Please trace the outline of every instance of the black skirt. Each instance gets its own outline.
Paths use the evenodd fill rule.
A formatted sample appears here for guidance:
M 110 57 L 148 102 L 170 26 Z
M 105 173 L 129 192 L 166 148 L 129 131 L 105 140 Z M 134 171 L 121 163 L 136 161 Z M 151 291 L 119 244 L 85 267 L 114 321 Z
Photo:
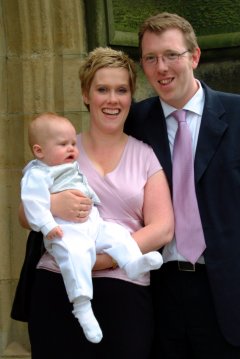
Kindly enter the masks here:
M 92 344 L 86 339 L 78 322 L 72 314 L 72 306 L 69 302 L 61 275 L 56 273 L 50 272 L 45 270 L 37 269 L 31 297 L 29 320 L 29 332 L 32 351 L 32 359 L 82 359 L 80 358 L 89 359 L 130 359 L 135 358 L 142 359 L 146 359 L 150 358 L 150 354 L 153 334 L 153 318 L 151 296 L 149 287 L 142 286 L 130 283 L 122 280 L 109 278 L 93 278 L 93 283 L 94 293 L 92 303 L 94 313 L 100 325 L 103 332 L 103 338 L 101 342 L 97 344 Z
M 93 310 L 103 332 L 103 338 L 100 343 L 94 344 L 87 341 L 78 322 L 72 314 L 72 305 L 68 299 L 61 274 L 55 273 L 41 269 L 35 269 L 44 249 L 43 246 L 42 235 L 32 231 L 29 236 L 26 249 L 26 254 L 14 300 L 11 315 L 13 319 L 28 322 L 29 334 L 32 352 L 32 359 L 130 359 L 134 358 L 143 359 L 149 359 L 152 345 L 154 325 L 153 320 L 152 298 L 149 286 L 141 286 L 118 279 L 108 278 L 93 278 L 93 298 L 92 302 Z

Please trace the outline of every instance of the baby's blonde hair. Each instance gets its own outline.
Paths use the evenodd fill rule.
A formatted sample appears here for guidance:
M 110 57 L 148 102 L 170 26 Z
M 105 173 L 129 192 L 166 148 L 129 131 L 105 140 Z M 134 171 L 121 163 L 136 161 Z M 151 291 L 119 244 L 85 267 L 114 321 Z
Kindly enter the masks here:
M 34 117 L 30 123 L 28 129 L 28 139 L 29 145 L 32 151 L 34 145 L 36 144 L 40 144 L 40 145 L 46 141 L 50 136 L 54 135 L 54 130 L 59 122 L 59 121 L 63 121 L 67 123 L 71 122 L 65 117 L 61 116 L 56 113 L 52 112 L 45 112 L 41 114 Z

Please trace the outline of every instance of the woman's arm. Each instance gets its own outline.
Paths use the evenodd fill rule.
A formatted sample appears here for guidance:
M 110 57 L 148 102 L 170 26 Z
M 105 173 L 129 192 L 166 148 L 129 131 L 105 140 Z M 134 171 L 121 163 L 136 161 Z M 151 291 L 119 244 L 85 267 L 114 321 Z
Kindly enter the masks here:
M 21 202 L 18 210 L 18 216 L 20 224 L 23 228 L 27 229 L 31 229 L 28 222 L 26 217 L 25 215 L 24 208 L 22 203 Z
M 92 207 L 92 200 L 85 196 L 84 194 L 77 190 L 67 190 L 51 195 L 51 212 L 53 215 L 63 219 L 67 221 L 72 221 L 78 223 L 84 222 L 87 220 Z M 18 214 L 20 223 L 22 227 L 27 229 L 31 229 L 26 218 L 22 202 L 19 207 L 19 211 Z
M 144 193 L 144 207 L 143 205 L 144 222 L 145 226 L 131 235 L 135 239 L 143 253 L 146 253 L 153 250 L 157 250 L 172 240 L 174 233 L 174 217 L 171 199 L 170 192 L 164 171 L 160 170 L 149 178 L 145 186 Z
M 143 253 L 146 253 L 153 250 L 157 250 L 172 240 L 174 233 L 174 217 L 169 187 L 163 170 L 160 170 L 149 178 L 144 190 L 144 205 L 143 209 L 145 226 L 131 235 L 136 241 Z M 99 254 L 95 263 L 94 270 L 100 270 L 114 267 L 114 262 L 111 257 L 106 254 Z
M 102 270 L 111 268 L 115 268 L 117 266 L 116 262 L 112 259 L 112 257 L 107 254 L 103 253 L 99 254 L 97 254 L 96 259 L 95 266 L 94 264 L 93 270 Z

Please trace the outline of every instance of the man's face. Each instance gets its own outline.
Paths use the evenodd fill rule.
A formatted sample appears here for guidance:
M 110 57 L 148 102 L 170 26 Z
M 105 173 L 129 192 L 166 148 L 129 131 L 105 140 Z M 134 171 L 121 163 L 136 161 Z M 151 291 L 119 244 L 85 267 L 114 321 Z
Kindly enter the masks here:
M 161 99 L 170 105 L 176 108 L 182 108 L 190 99 L 194 95 L 198 88 L 197 82 L 194 77 L 193 71 L 198 65 L 200 54 L 200 50 L 198 47 L 194 53 L 190 53 L 185 42 L 183 33 L 178 29 L 173 28 L 166 30 L 160 34 L 153 33 L 148 31 L 144 33 L 142 41 L 142 66 L 145 74 L 148 80 Z

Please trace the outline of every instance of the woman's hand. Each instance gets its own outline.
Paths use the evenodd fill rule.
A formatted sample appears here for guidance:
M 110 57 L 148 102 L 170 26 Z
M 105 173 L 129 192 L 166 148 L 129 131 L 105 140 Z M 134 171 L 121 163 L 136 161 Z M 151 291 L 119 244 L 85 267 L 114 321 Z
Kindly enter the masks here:
M 87 197 L 81 192 L 77 190 L 68 190 L 57 193 L 51 195 L 51 213 L 56 216 L 65 220 L 79 223 L 87 221 L 89 215 L 92 208 L 92 200 Z
M 112 268 L 116 266 L 115 263 L 112 258 L 107 254 L 103 253 L 101 254 L 97 254 L 96 259 L 95 265 L 94 265 L 93 269 L 94 271 L 107 269 Z

